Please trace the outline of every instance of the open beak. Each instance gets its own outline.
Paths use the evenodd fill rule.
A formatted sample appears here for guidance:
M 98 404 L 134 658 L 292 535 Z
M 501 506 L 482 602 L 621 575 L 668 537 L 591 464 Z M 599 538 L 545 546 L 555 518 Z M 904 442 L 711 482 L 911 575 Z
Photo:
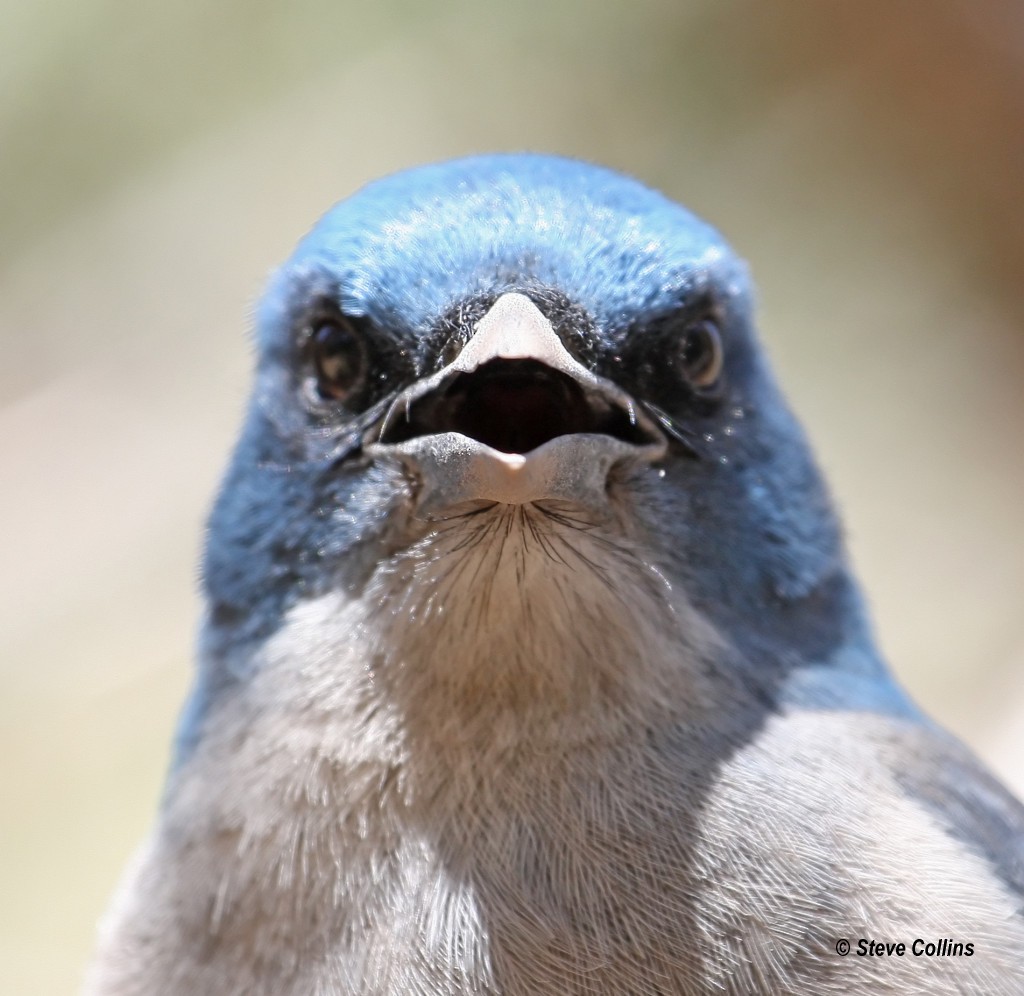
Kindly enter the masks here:
M 596 507 L 605 504 L 610 467 L 625 460 L 655 461 L 665 454 L 666 438 L 631 398 L 611 382 L 595 375 L 571 356 L 542 312 L 523 293 L 503 294 L 476 326 L 475 332 L 452 363 L 402 392 L 386 413 L 364 436 L 364 447 L 371 456 L 395 455 L 420 480 L 419 506 L 425 513 L 474 499 L 519 504 L 545 499 L 566 499 Z

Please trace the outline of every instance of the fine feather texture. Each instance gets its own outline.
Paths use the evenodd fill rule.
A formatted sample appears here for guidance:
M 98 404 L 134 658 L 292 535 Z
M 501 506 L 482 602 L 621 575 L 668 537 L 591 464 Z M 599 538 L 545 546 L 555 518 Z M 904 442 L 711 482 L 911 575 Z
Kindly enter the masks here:
M 752 334 L 745 271 L 716 232 L 640 184 L 584 164 L 527 156 L 474 159 L 410 172 L 372 185 L 329 213 L 274 280 L 260 315 L 260 365 L 249 416 L 212 517 L 203 577 L 207 602 L 196 685 L 186 709 L 158 825 L 126 878 L 104 926 L 89 996 L 315 996 L 642 994 L 1018 993 L 1024 968 L 1023 809 L 954 741 L 920 715 L 889 676 L 874 646 L 825 487 Z M 462 501 L 436 512 L 422 494 L 429 481 L 384 433 L 417 432 L 401 393 L 446 366 L 504 294 L 526 295 L 576 362 L 636 400 L 668 438 L 656 461 L 640 448 L 610 465 L 603 500 Z M 356 322 L 373 373 L 352 410 L 319 402 L 310 389 L 309 318 L 328 301 Z M 695 316 L 716 322 L 724 348 L 724 379 L 715 393 L 694 392 L 679 371 L 677 342 Z M 841 957 L 835 944 L 862 938 L 972 944 L 970 956 Z M 556 383 L 586 410 L 569 378 Z M 628 454 L 635 424 L 616 443 Z

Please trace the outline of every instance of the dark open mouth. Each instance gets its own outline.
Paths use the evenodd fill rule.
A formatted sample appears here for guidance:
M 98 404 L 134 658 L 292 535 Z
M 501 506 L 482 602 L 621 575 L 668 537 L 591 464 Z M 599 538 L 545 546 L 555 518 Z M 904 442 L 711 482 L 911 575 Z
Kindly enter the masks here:
M 657 441 L 650 430 L 642 428 L 631 405 L 596 390 L 584 388 L 571 377 L 534 359 L 492 359 L 473 371 L 457 373 L 427 393 L 390 412 L 383 422 L 378 442 L 385 444 L 398 444 L 420 436 L 456 431 L 503 453 L 525 454 L 561 435 L 587 433 L 607 435 L 641 447 Z

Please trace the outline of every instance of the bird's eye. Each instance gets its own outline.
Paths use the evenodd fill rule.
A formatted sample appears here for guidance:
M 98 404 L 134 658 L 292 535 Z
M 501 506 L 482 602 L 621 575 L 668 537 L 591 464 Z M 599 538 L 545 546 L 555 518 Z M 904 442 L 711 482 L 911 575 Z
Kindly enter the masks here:
M 309 340 L 309 349 L 316 375 L 317 390 L 322 398 L 340 401 L 344 401 L 362 386 L 367 368 L 366 350 L 362 339 L 352 324 L 341 316 L 334 316 L 327 319 L 321 319 L 313 327 Z
M 691 385 L 699 389 L 705 389 L 712 386 L 718 381 L 723 365 L 723 350 L 720 336 L 717 327 L 711 319 L 702 319 L 687 326 L 677 343 L 675 361 L 678 369 Z

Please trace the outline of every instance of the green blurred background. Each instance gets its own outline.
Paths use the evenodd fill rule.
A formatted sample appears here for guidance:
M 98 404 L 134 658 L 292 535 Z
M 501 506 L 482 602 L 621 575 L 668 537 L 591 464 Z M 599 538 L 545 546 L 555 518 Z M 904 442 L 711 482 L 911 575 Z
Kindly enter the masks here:
M 197 613 L 196 568 L 203 517 L 240 416 L 250 357 L 244 333 L 263 279 L 323 210 L 371 177 L 422 161 L 487 150 L 545 149 L 601 161 L 646 179 L 707 217 L 750 259 L 761 290 L 762 330 L 846 514 L 850 545 L 873 604 L 882 643 L 899 675 L 930 711 L 968 740 L 1019 792 L 1024 791 L 1024 398 L 1024 201 L 1024 7 L 1012 0 L 860 0 L 856 5 L 800 0 L 467 3 L 223 2 L 134 3 L 4 0 L 0 10 L 0 417 L 0 587 L 0 989 L 15 994 L 74 993 L 100 911 L 156 807 L 173 722 L 186 687 Z

